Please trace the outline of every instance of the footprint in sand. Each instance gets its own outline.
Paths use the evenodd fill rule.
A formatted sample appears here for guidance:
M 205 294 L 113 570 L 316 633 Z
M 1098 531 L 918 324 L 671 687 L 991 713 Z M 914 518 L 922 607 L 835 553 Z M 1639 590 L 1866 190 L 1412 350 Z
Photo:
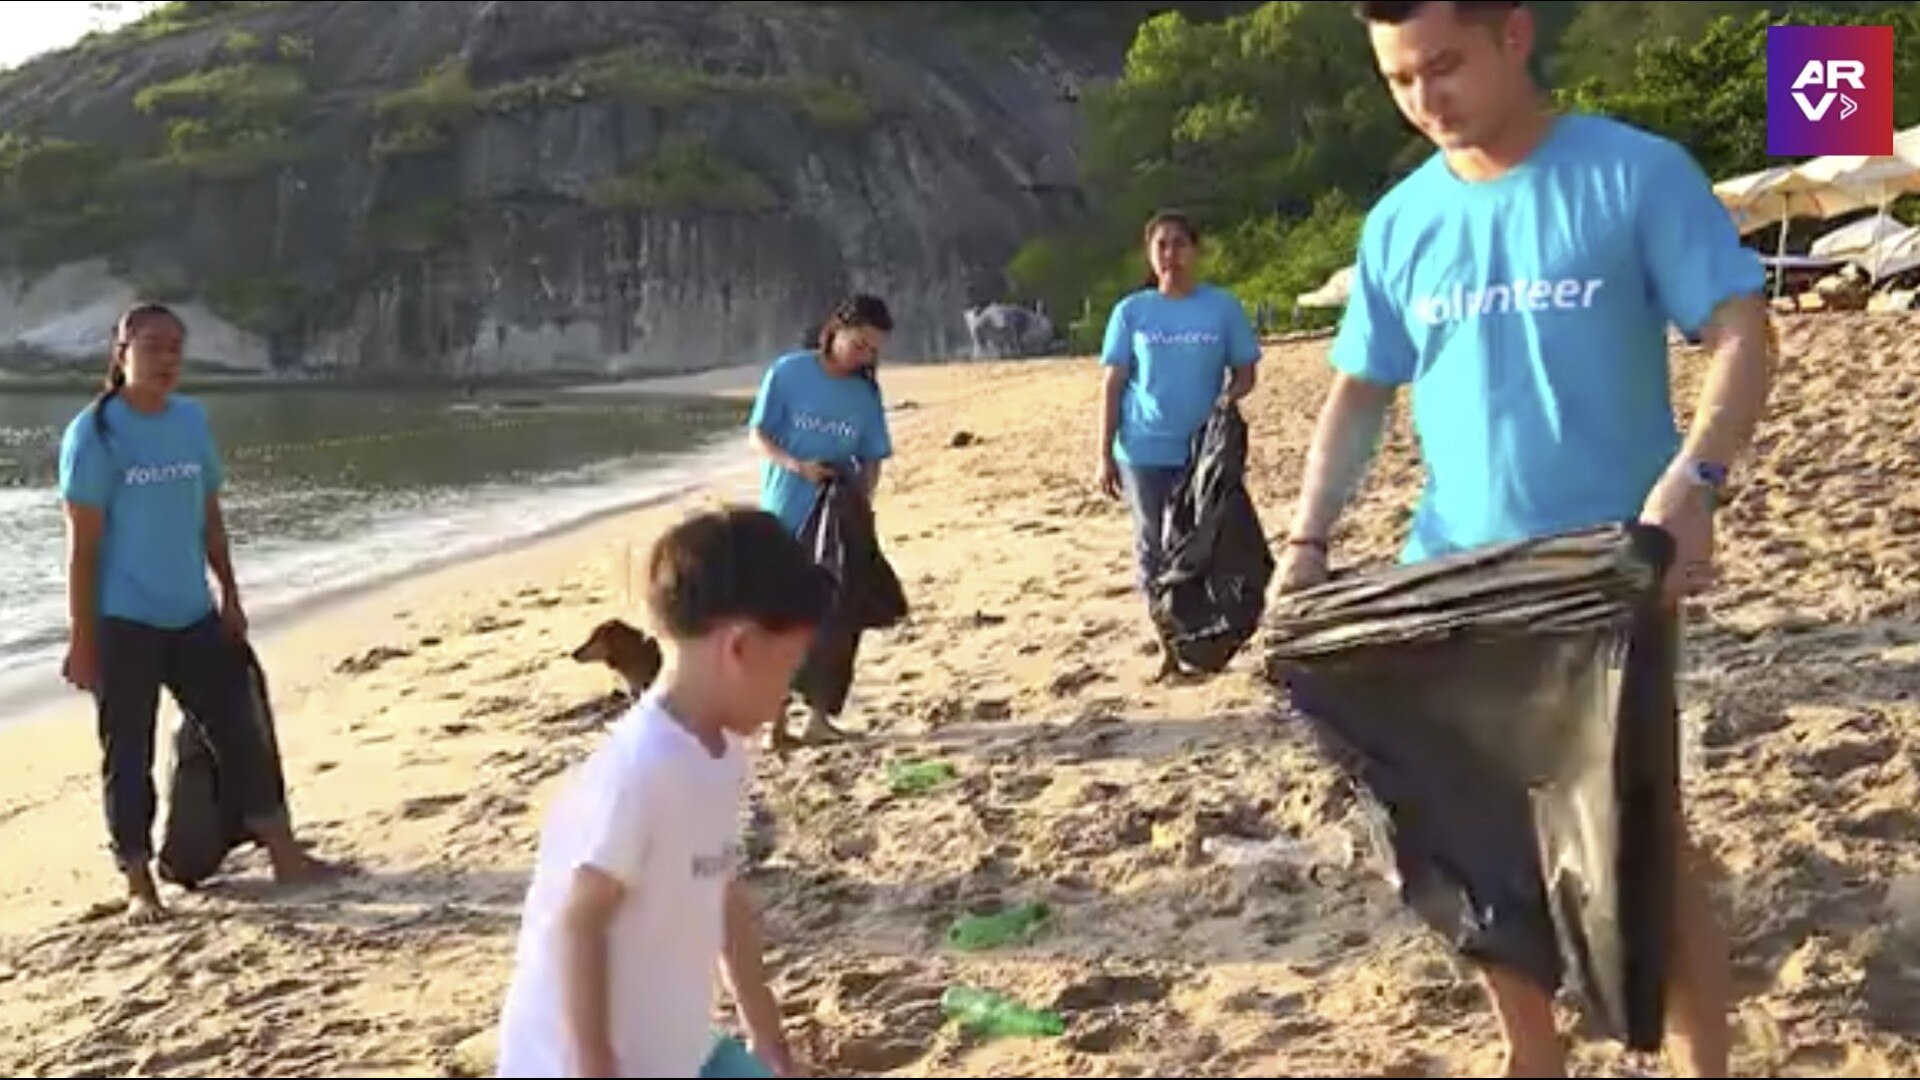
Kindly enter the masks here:
M 1807 752 L 1804 761 L 1805 771 L 1822 779 L 1837 781 L 1856 771 L 1883 764 L 1895 756 L 1897 749 L 1890 737 L 1845 741 Z
M 520 707 L 522 703 L 521 699 L 496 695 L 486 697 L 470 704 L 463 710 L 463 719 L 476 720 L 508 713 Z
M 477 635 L 502 631 L 516 628 L 524 624 L 524 620 L 513 618 L 504 619 L 491 615 L 482 615 L 470 622 L 466 628 L 468 633 Z
M 413 655 L 411 651 L 403 648 L 382 645 L 372 648 L 364 653 L 349 657 L 337 663 L 333 671 L 337 674 L 358 675 L 368 674 L 378 670 L 390 661 L 407 658 Z
M 1050 693 L 1056 697 L 1072 697 L 1091 685 L 1110 678 L 1107 674 L 1089 665 L 1084 665 L 1057 675 L 1051 682 L 1049 686 Z
M 905 1068 L 929 1055 L 946 1019 L 938 1003 L 947 981 L 915 965 L 902 964 L 891 968 L 846 970 L 832 977 L 820 996 L 813 1015 L 838 1021 L 820 1033 L 808 1057 L 834 1074 L 872 1077 Z
M 457 805 L 467 797 L 463 794 L 447 794 L 443 795 L 421 796 L 408 799 L 401 804 L 400 817 L 409 820 L 418 820 L 436 816 Z

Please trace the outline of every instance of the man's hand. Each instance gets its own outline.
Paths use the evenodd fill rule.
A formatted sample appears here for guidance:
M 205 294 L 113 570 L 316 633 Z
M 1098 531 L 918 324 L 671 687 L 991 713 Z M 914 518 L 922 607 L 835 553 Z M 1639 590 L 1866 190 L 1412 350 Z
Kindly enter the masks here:
M 748 887 L 736 878 L 729 881 L 725 893 L 725 941 L 720 959 L 723 978 L 735 1001 L 736 1008 L 752 1051 L 782 1076 L 799 1076 L 795 1063 L 786 1042 L 780 1010 L 769 987 L 762 959 L 762 938 L 757 907 Z
M 577 1070 L 572 1075 L 585 1078 L 600 1077 L 611 1077 L 620 1075 L 615 1057 L 610 1048 L 598 1047 L 592 1049 L 576 1051 L 575 1066 Z
M 1705 590 L 1713 584 L 1715 549 L 1714 522 L 1708 489 L 1670 472 L 1655 486 L 1642 510 L 1641 522 L 1660 527 L 1672 537 L 1675 544 L 1674 561 L 1666 579 L 1663 597 L 1668 606 L 1677 607 L 1685 597 Z
M 757 1057 L 770 1068 L 776 1077 L 791 1078 L 804 1077 L 808 1075 L 804 1068 L 797 1062 L 785 1041 L 783 1037 L 772 1045 L 764 1045 L 757 1040 L 751 1040 L 750 1048 Z
M 618 1076 L 613 1050 L 606 936 L 627 891 L 621 880 L 590 864 L 576 868 L 563 906 L 560 969 L 564 1035 L 573 1062 L 582 1077 Z
M 1290 543 L 1278 566 L 1276 577 L 1278 592 L 1282 594 L 1301 591 L 1323 583 L 1328 577 L 1327 554 L 1320 545 Z

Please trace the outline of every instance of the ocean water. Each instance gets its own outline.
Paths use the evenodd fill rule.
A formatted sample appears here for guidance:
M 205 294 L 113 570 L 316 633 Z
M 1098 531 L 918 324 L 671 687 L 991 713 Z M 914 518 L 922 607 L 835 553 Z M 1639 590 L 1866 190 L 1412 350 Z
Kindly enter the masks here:
M 306 601 L 521 540 L 685 488 L 746 452 L 739 436 L 748 405 L 733 400 L 614 394 L 401 392 L 293 387 L 187 391 L 207 406 L 229 476 L 223 503 L 248 612 L 257 622 Z M 0 388 L 0 612 L 0 684 L 57 677 L 66 637 L 63 518 L 57 493 L 58 445 L 65 426 L 87 402 L 86 393 Z

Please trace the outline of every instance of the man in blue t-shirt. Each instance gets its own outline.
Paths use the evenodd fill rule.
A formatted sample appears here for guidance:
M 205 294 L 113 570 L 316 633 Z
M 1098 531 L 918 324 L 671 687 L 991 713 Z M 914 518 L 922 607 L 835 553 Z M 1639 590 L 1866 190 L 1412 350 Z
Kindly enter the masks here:
M 1667 140 L 1599 116 L 1555 115 L 1528 73 L 1534 21 L 1522 3 L 1456 2 L 1357 3 L 1380 68 L 1400 109 L 1440 150 L 1379 201 L 1363 224 L 1348 307 L 1331 351 L 1336 378 L 1321 413 L 1279 577 L 1282 591 L 1324 580 L 1330 530 L 1367 468 L 1397 387 L 1407 386 L 1427 479 L 1402 556 L 1409 563 L 1467 549 L 1635 519 L 1665 528 L 1677 544 L 1668 602 L 1707 583 L 1713 555 L 1712 506 L 1731 465 L 1747 449 L 1768 395 L 1771 358 L 1762 269 L 1687 151 Z M 1682 862 L 1670 1027 L 1684 1076 L 1723 1076 L 1727 1066 L 1725 944 L 1709 909 L 1700 873 Z M 1508 971 L 1484 972 L 1508 1042 L 1508 1075 L 1564 1075 L 1565 1058 L 1547 992 Z M 1668 325 L 1704 340 L 1714 361 L 1687 437 L 1679 436 L 1669 396 Z M 1696 858 L 1682 828 L 1681 859 Z

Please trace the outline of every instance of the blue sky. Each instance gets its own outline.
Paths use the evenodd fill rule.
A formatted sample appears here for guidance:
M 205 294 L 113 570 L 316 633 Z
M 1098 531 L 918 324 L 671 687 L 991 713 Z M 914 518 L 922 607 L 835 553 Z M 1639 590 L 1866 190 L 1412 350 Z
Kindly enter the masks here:
M 0 20 L 4 20 L 4 33 L 0 33 L 0 69 L 10 68 L 38 54 L 69 45 L 97 26 L 110 26 L 135 16 L 147 4 L 125 3 L 120 12 L 103 22 L 88 0 L 9 0 L 0 6 Z

